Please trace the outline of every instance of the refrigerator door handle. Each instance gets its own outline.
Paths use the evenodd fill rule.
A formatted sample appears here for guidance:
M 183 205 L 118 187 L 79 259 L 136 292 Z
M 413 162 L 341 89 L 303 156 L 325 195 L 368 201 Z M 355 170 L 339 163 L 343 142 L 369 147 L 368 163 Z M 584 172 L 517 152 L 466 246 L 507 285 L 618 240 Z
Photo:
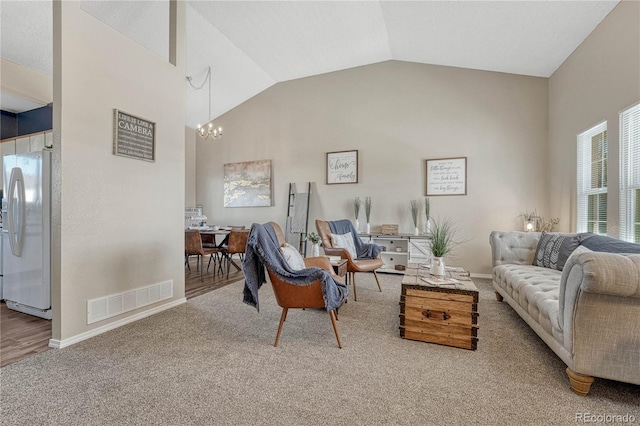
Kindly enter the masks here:
M 25 218 L 25 194 L 24 177 L 20 168 L 14 167 L 11 172 L 9 187 L 7 211 L 7 219 L 9 231 L 9 241 L 11 249 L 13 255 L 20 257 L 22 255 L 22 251 L 24 244 Z M 13 204 L 17 202 L 17 206 Z

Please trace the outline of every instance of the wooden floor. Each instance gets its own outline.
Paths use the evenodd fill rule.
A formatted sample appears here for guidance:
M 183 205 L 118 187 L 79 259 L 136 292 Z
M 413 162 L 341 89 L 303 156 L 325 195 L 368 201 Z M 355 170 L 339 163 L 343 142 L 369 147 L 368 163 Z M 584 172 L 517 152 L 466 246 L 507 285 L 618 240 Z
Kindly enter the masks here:
M 47 346 L 52 335 L 51 321 L 39 318 L 8 309 L 3 301 L 0 305 L 0 367 L 13 363 L 30 356 L 51 349 Z M 206 261 L 202 282 L 194 257 L 190 261 L 191 273 L 185 268 L 185 298 L 190 299 L 235 282 L 243 278 L 243 274 L 232 265 L 230 269 L 229 278 L 227 279 L 225 267 L 223 273 L 213 273 L 213 262 L 208 274 L 206 270 Z M 240 261 L 236 261 L 240 266 Z
M 243 278 L 243 273 L 231 265 L 229 269 L 229 277 L 227 280 L 226 269 L 226 265 L 223 263 L 222 274 L 219 271 L 216 263 L 216 274 L 213 273 L 214 267 L 213 261 L 207 273 L 207 268 L 208 258 L 204 263 L 203 280 L 200 282 L 200 273 L 197 269 L 197 263 L 195 258 L 191 258 L 190 261 L 191 272 L 187 269 L 185 273 L 185 297 L 188 299 L 199 296 L 213 290 L 220 288 L 237 281 Z M 234 259 L 236 264 L 241 265 L 241 263 L 238 259 Z
M 32 355 L 48 350 L 48 343 L 51 336 L 51 321 L 43 319 L 9 309 L 3 301 L 0 305 L 0 367 L 10 364 Z

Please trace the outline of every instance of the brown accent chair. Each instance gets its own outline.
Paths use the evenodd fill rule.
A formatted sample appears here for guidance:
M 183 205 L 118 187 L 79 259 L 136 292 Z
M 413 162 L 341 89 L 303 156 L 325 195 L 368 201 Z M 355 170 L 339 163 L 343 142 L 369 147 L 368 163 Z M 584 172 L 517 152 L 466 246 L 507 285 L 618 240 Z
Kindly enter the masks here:
M 325 304 L 322 292 L 322 282 L 318 280 L 306 286 L 293 285 L 284 281 L 275 273 L 267 267 L 267 271 L 271 282 L 277 303 L 282 308 L 282 312 L 274 346 L 277 347 L 285 320 L 286 320 L 288 309 L 296 308 L 300 309 L 311 308 L 325 308 Z M 342 282 L 341 278 L 333 273 L 333 269 L 327 257 L 313 257 L 304 259 L 305 267 L 316 267 L 329 271 L 337 281 Z M 337 310 L 328 311 L 339 348 L 342 348 L 336 321 L 338 320 Z M 279 225 L 274 222 L 269 222 L 273 227 L 276 233 L 280 247 L 284 246 L 286 242 L 283 232 Z
M 190 268 L 188 261 L 190 255 L 197 255 L 198 267 L 200 271 L 200 279 L 203 280 L 203 258 L 208 255 L 211 256 L 209 263 L 210 264 L 211 260 L 215 254 L 220 252 L 220 250 L 215 248 L 203 248 L 201 236 L 199 230 L 185 230 L 185 264 Z M 215 267 L 215 260 L 214 262 L 214 269 Z M 207 272 L 209 268 L 208 264 Z
M 233 259 L 233 254 L 238 254 L 241 260 L 243 260 L 249 234 L 250 231 L 245 229 L 232 229 L 230 232 L 226 248 L 224 249 L 224 253 L 227 260 L 227 280 L 229 277 L 231 263 L 239 271 L 243 270 Z
M 379 257 L 374 259 L 353 259 L 347 249 L 333 247 L 331 236 L 331 229 L 329 223 L 323 220 L 316 220 L 315 222 L 318 233 L 321 238 L 325 254 L 331 256 L 339 256 L 343 259 L 347 259 L 347 285 L 350 281 L 353 286 L 354 301 L 357 301 L 357 291 L 356 286 L 355 273 L 360 272 L 373 272 L 376 281 L 380 292 L 382 291 L 376 270 L 383 266 L 383 261 Z

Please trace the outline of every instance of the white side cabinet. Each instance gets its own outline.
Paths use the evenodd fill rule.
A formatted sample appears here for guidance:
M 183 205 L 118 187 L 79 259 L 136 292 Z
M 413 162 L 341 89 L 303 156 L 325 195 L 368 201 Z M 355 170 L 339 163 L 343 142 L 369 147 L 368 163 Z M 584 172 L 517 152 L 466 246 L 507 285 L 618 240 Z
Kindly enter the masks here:
M 404 268 L 396 269 L 396 265 L 401 265 L 406 268 L 409 263 L 425 263 L 430 261 L 430 255 L 428 250 L 430 237 L 427 235 L 416 236 L 412 234 L 384 235 L 380 234 L 359 234 L 364 243 L 374 243 L 382 247 L 381 258 L 385 264 L 377 271 L 382 272 L 404 274 Z

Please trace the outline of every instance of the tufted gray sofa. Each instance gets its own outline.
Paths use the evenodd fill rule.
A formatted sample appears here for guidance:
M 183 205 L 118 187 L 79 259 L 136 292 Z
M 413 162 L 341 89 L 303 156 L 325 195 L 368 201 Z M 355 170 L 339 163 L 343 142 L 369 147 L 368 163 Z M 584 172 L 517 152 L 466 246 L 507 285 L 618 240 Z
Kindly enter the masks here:
M 640 384 L 640 254 L 620 254 L 589 251 L 579 246 L 567 261 L 562 271 L 532 265 L 540 234 L 533 232 L 502 232 L 494 231 L 490 234 L 493 268 L 493 286 L 499 301 L 505 300 L 555 353 L 567 366 L 566 370 L 573 391 L 579 395 L 586 396 L 595 377 L 599 377 L 636 384 Z

